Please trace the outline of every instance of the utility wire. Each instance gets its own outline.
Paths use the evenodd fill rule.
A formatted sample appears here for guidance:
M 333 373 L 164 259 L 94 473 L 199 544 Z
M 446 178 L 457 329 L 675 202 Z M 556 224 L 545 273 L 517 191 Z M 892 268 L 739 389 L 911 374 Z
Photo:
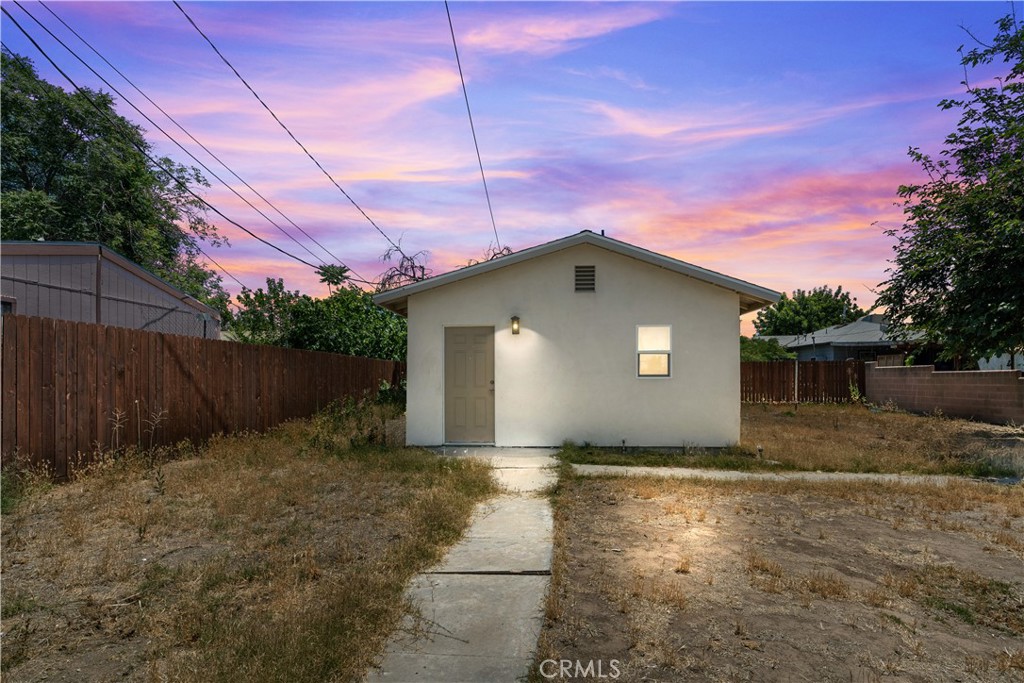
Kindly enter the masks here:
M 333 253 L 281 211 L 279 208 L 242 178 L 221 159 L 186 129 L 173 117 L 143 91 L 129 78 L 105 57 L 87 40 L 82 36 L 45 3 L 40 0 L 39 4 L 45 9 L 76 37 L 162 114 L 204 151 L 224 167 L 227 171 L 277 213 L 332 258 L 334 262 L 343 264 L 340 258 Z M 362 281 L 360 275 L 353 270 L 348 269 Z M 317 257 L 306 249 L 311 256 Z M 32 17 L 38 24 L 38 20 Z
M 445 6 L 452 39 L 455 56 L 462 85 L 467 112 L 479 166 L 489 212 L 497 248 L 502 249 L 496 226 L 491 200 L 489 193 L 474 125 L 469 102 L 468 93 L 457 46 L 456 38 L 449 7 L 447 0 L 445 0 Z
M 366 219 L 387 241 L 396 251 L 404 256 L 401 246 L 395 243 L 370 217 L 340 185 L 323 166 L 296 137 L 222 53 L 212 41 L 198 26 L 179 3 L 174 0 L 174 4 L 198 33 L 202 36 L 220 58 L 231 70 L 289 136 L 315 164 L 331 182 Z
M 319 257 L 253 204 L 187 149 L 107 80 L 87 63 L 81 57 L 20 4 L 17 0 L 13 2 L 55 40 L 129 105 L 180 149 L 223 185 L 265 219 L 279 231 L 294 242 L 311 256 L 324 264 L 324 260 Z M 136 86 L 72 29 L 68 28 L 116 71 L 158 109 L 198 144 L 215 158 L 230 172 L 251 190 L 263 199 L 269 205 L 283 215 L 274 205 L 264 198 L 243 180 L 222 161 L 211 152 Z M 372 286 L 376 284 L 363 279 L 340 260 L 320 245 L 322 249 L 332 256 L 338 263 L 346 268 L 355 276 L 349 279 Z M 301 232 L 312 239 L 306 232 L 296 225 Z M 314 243 L 320 244 L 313 238 Z
M 302 248 L 312 257 L 319 260 L 323 264 L 323 259 L 317 256 L 281 227 L 225 181 L 215 172 L 207 166 L 144 112 L 107 80 L 86 62 L 73 50 L 43 24 L 17 0 L 13 0 L 15 4 L 58 43 L 90 71 L 148 122 L 216 179 L 223 184 L 234 194 L 269 222 L 283 234 Z
M 223 219 L 246 233 L 255 239 L 284 255 L 317 271 L 316 266 L 261 237 L 239 223 L 229 218 L 179 179 L 165 166 L 134 140 L 129 139 L 130 144 L 152 164 L 173 179 L 182 189 Z M 0 10 L 19 30 L 32 44 L 55 70 L 59 73 L 85 98 L 87 102 L 111 123 L 115 129 L 120 129 L 116 122 L 111 115 L 96 103 L 83 88 L 78 85 L 49 55 L 39 44 L 10 13 L 5 6 L 0 5 Z
M 197 244 L 196 247 L 203 256 L 211 262 L 227 276 L 244 289 L 247 287 L 236 277 L 228 271 L 220 264 L 208 254 Z

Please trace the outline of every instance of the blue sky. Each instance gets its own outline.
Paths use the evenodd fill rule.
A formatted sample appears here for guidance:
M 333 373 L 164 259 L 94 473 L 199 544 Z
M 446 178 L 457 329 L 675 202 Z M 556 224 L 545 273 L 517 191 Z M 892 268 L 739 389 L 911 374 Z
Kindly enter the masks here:
M 892 242 L 882 231 L 901 224 L 897 188 L 920 178 L 905 152 L 912 145 L 936 153 L 957 117 L 936 107 L 939 100 L 962 92 L 958 47 L 971 41 L 961 24 L 984 40 L 1011 5 L 1002 2 L 738 3 L 451 3 L 451 9 L 501 243 L 518 250 L 587 228 L 779 291 L 841 284 L 867 306 L 886 269 Z M 432 270 L 443 272 L 481 255 L 494 241 L 442 2 L 389 3 L 187 2 L 184 8 L 299 138 L 377 224 L 409 253 L 426 250 Z M 47 4 L 218 156 L 340 259 L 368 278 L 381 273 L 386 242 L 287 137 L 171 3 L 58 3 Z M 210 251 L 220 264 L 248 286 L 260 286 L 267 277 L 284 277 L 288 287 L 319 294 L 323 289 L 310 269 L 256 242 L 228 224 L 217 224 L 232 246 Z M 311 257 L 216 182 L 204 195 L 233 219 L 309 261 Z M 167 123 L 38 4 L 21 3 L 161 124 Z M 77 81 L 107 89 L 11 2 L 2 3 Z M 9 21 L 2 24 L 3 44 L 33 60 L 46 79 L 69 88 Z M 194 163 L 153 129 L 148 138 L 180 163 Z M 230 175 L 190 143 L 195 154 L 226 180 Z M 334 260 L 295 231 L 294 236 L 324 260 Z M 130 107 L 121 103 L 121 113 L 151 129 Z

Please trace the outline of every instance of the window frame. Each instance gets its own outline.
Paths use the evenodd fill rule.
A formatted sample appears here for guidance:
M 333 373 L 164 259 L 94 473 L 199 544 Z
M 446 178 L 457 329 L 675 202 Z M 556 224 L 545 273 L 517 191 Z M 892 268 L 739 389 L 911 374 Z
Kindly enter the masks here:
M 635 370 L 637 379 L 665 379 L 672 378 L 672 357 L 673 353 L 672 348 L 673 328 L 672 324 L 636 324 L 635 329 L 634 343 L 635 359 Z M 668 329 L 668 349 L 640 349 L 640 332 L 641 328 L 657 328 Z M 641 372 L 641 358 L 645 356 L 666 356 L 666 374 L 646 374 Z

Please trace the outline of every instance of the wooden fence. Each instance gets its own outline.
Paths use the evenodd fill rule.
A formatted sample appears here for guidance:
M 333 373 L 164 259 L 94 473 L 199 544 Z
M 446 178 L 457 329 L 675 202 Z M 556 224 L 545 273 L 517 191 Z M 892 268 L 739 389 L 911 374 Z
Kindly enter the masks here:
M 741 400 L 745 402 L 811 402 L 822 403 L 851 401 L 851 385 L 863 396 L 865 392 L 865 370 L 863 361 L 847 360 L 843 361 L 774 361 L 741 363 Z
M 2 319 L 2 447 L 5 462 L 16 452 L 50 468 L 55 478 L 67 477 L 68 465 L 100 448 L 117 445 L 166 445 L 188 439 L 199 443 L 217 433 L 250 430 L 263 431 L 291 418 L 306 417 L 339 398 L 375 393 L 383 379 L 395 383 L 404 376 L 404 363 L 197 338 L 37 317 L 6 315 Z

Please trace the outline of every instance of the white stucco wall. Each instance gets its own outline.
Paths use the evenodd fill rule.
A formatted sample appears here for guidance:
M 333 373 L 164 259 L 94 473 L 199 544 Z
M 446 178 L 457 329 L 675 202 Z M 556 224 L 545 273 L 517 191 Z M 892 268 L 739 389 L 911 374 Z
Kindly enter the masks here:
M 739 298 L 736 293 L 590 245 L 581 245 L 409 296 L 407 443 L 432 446 L 443 443 L 443 331 L 446 326 L 495 326 L 495 444 L 499 446 L 556 446 L 567 440 L 610 446 L 682 446 L 686 445 L 723 446 L 737 443 L 740 435 Z M 672 325 L 672 376 L 668 378 L 638 378 L 636 371 L 636 326 L 643 324 Z M 574 265 L 596 265 L 597 292 L 574 292 Z M 512 336 L 509 319 L 515 314 L 521 318 L 521 334 Z

